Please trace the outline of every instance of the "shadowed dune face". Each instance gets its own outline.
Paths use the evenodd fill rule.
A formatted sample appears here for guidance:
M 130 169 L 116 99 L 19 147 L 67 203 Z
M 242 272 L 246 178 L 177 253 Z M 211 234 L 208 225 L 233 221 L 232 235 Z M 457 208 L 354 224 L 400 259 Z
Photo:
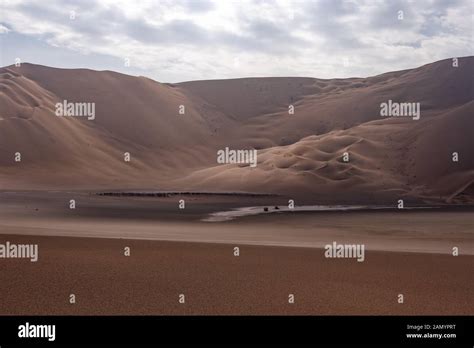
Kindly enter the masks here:
M 452 60 L 444 60 L 414 69 L 383 74 L 375 77 L 325 80 L 309 78 L 251 78 L 162 84 L 143 77 L 134 77 L 107 71 L 100 72 L 81 69 L 68 70 L 25 64 L 0 69 L 0 189 L 82 188 L 86 189 L 125 188 L 220 191 L 245 191 L 291 195 L 309 200 L 382 201 L 397 197 L 463 203 L 473 203 L 474 161 L 474 108 L 473 95 L 474 57 L 459 58 L 459 67 L 452 67 Z M 237 149 L 258 149 L 256 168 L 244 164 L 217 164 L 216 152 L 227 147 Z M 55 104 L 62 101 L 95 103 L 95 119 L 55 116 Z M 390 101 L 405 103 L 420 103 L 420 120 L 409 117 L 380 117 L 381 104 Z M 15 153 L 21 153 L 21 162 L 15 162 Z M 124 161 L 124 153 L 130 153 L 130 162 Z M 453 153 L 457 153 L 458 161 L 453 161 Z M 294 107 L 294 113 L 289 113 L 290 105 Z

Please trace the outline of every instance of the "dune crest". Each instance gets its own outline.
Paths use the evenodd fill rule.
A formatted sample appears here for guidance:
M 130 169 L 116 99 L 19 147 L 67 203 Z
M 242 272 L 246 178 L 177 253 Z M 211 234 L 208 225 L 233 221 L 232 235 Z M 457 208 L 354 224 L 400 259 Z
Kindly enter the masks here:
M 144 189 L 254 192 L 289 195 L 310 201 L 327 200 L 355 202 L 388 201 L 398 198 L 453 203 L 473 203 L 474 161 L 474 106 L 473 95 L 474 57 L 459 58 L 459 67 L 453 68 L 449 59 L 408 70 L 388 73 L 373 77 L 328 80 L 294 77 L 199 81 L 170 84 L 163 84 L 144 77 L 134 77 L 113 72 L 82 69 L 59 69 L 30 64 L 0 68 L 0 189 Z M 258 149 L 257 168 L 244 164 L 217 164 L 216 152 L 227 147 L 237 149 Z M 55 116 L 55 105 L 64 101 L 95 103 L 96 116 L 94 120 Z M 380 104 L 389 101 L 419 103 L 421 112 L 420 120 L 405 117 L 380 117 Z M 15 153 L 21 153 L 21 162 L 15 162 Z M 126 153 L 130 154 L 130 161 L 123 160 Z

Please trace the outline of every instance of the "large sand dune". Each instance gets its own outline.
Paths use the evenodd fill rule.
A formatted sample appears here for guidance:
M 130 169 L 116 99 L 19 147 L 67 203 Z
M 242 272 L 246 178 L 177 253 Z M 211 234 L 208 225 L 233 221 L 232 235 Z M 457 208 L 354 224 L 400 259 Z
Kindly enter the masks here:
M 126 188 L 222 191 L 247 191 L 282 194 L 311 201 L 385 201 L 397 198 L 456 203 L 474 203 L 474 108 L 473 95 L 474 57 L 459 58 L 459 67 L 453 67 L 451 60 L 440 61 L 414 69 L 383 74 L 376 77 L 326 80 L 309 78 L 251 78 L 162 84 L 143 77 L 134 77 L 112 72 L 81 69 L 59 69 L 29 64 L 18 67 L 11 66 L 0 69 L 0 189 L 71 189 Z M 226 147 L 241 149 L 258 148 L 258 164 L 256 168 L 235 164 L 216 164 L 216 151 Z M 64 101 L 76 102 L 95 102 L 96 119 L 55 116 L 55 103 Z M 408 117 L 380 117 L 380 104 L 387 101 L 420 103 L 421 116 L 418 121 Z M 22 162 L 14 162 L 15 152 L 21 152 Z M 124 152 L 131 153 L 131 162 L 124 162 Z M 459 162 L 452 162 L 452 152 L 459 153 Z M 288 105 L 295 105 L 294 115 L 288 113 Z M 349 163 L 342 160 L 344 152 L 349 154 Z M 185 115 L 178 113 L 182 104 L 185 108 Z

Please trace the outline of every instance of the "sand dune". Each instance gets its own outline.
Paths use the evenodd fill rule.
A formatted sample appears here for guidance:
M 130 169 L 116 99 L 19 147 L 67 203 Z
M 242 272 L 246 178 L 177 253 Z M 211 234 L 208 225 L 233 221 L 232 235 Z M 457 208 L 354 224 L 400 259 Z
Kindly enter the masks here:
M 312 201 L 328 200 L 358 202 L 367 201 L 390 201 L 396 198 L 454 203 L 472 203 L 474 182 L 473 89 L 474 57 L 459 58 L 459 68 L 452 67 L 451 60 L 440 61 L 414 69 L 387 73 L 376 77 L 327 80 L 310 78 L 251 78 L 162 84 L 143 77 L 133 77 L 113 72 L 82 69 L 58 69 L 30 64 L 0 68 L 0 189 L 41 189 L 50 188 L 73 189 L 123 188 L 261 192 L 289 195 Z M 255 169 L 247 165 L 217 165 L 215 152 L 226 147 L 241 149 L 258 148 L 258 164 Z M 408 117 L 380 117 L 380 104 L 388 101 L 421 103 L 421 116 L 418 121 Z M 75 117 L 56 117 L 55 103 L 64 101 L 96 103 L 95 120 Z M 20 163 L 13 161 L 16 151 L 23 155 Z M 124 151 L 131 154 L 131 162 L 124 162 Z M 459 162 L 452 162 L 452 152 L 459 153 Z M 288 114 L 289 105 L 295 106 L 295 114 Z M 341 159 L 346 151 L 349 155 L 349 163 Z M 185 115 L 179 114 L 180 106 L 185 106 Z
M 189 178 L 195 188 L 208 185 L 218 185 L 219 189 L 241 189 L 245 191 L 253 191 L 257 190 L 300 197 L 310 194 L 336 201 L 346 200 L 352 202 L 355 194 L 360 202 L 369 200 L 387 201 L 399 198 L 454 201 L 456 196 L 472 188 L 474 177 L 474 159 L 470 154 L 474 147 L 472 135 L 468 129 L 473 129 L 474 104 L 472 102 L 457 109 L 441 114 L 435 118 L 416 123 L 411 120 L 399 123 L 389 119 L 364 123 L 346 130 L 336 130 L 317 136 L 306 137 L 291 145 L 273 147 L 259 151 L 257 168 L 253 168 L 236 165 L 216 166 L 193 173 Z M 467 156 L 458 162 L 452 162 L 451 158 L 454 151 Z M 350 162 L 343 162 L 344 153 L 348 154 Z
M 120 186 L 141 187 L 143 182 L 152 187 L 156 185 L 158 175 L 166 175 L 171 167 L 173 172 L 183 167 L 199 164 L 210 155 L 208 147 L 212 143 L 216 128 L 229 123 L 225 116 L 203 102 L 190 101 L 178 88 L 173 88 L 145 78 L 138 78 L 111 72 L 97 72 L 83 69 L 73 70 L 57 69 L 27 64 L 23 64 L 21 68 L 10 67 L 1 69 L 1 91 L 0 100 L 2 119 L 0 146 L 2 153 L 0 159 L 3 183 L 10 183 L 18 187 L 115 187 Z M 64 100 L 71 102 L 88 102 L 96 104 L 96 115 L 94 120 L 74 117 L 56 117 L 55 104 Z M 21 164 L 14 163 L 14 155 L 18 151 L 22 156 Z M 124 161 L 124 152 L 129 152 L 132 160 L 128 163 Z M 179 105 L 185 105 L 185 115 L 179 115 Z M 195 156 L 193 150 L 207 155 Z

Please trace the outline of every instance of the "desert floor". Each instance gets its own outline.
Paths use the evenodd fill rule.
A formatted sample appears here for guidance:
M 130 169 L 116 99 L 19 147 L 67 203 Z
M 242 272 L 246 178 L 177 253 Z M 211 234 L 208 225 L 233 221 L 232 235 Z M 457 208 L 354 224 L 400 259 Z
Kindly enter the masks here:
M 474 310 L 474 302 L 471 295 L 474 258 L 474 220 L 471 208 L 404 211 L 379 211 L 266 214 L 246 217 L 226 222 L 212 223 L 200 221 L 210 212 L 246 205 L 284 204 L 286 199 L 263 197 L 185 197 L 186 209 L 178 209 L 179 196 L 160 198 L 106 197 L 77 192 L 2 192 L 0 203 L 0 242 L 39 244 L 39 260 L 35 263 L 25 259 L 1 259 L 0 314 L 471 314 Z M 365 261 L 325 258 L 323 245 L 333 243 L 364 243 L 366 248 Z M 76 199 L 76 210 L 69 209 L 69 199 Z M 453 246 L 459 247 L 460 256 L 451 256 Z M 76 304 L 69 304 L 70 293 L 76 295 Z M 124 247 L 131 247 L 131 256 L 124 256 Z M 295 304 L 288 303 L 289 293 L 295 296 Z M 179 294 L 185 294 L 185 304 L 179 303 Z M 404 294 L 404 303 L 398 303 L 398 294 Z M 240 256 L 234 256 L 235 246 L 240 247 Z

